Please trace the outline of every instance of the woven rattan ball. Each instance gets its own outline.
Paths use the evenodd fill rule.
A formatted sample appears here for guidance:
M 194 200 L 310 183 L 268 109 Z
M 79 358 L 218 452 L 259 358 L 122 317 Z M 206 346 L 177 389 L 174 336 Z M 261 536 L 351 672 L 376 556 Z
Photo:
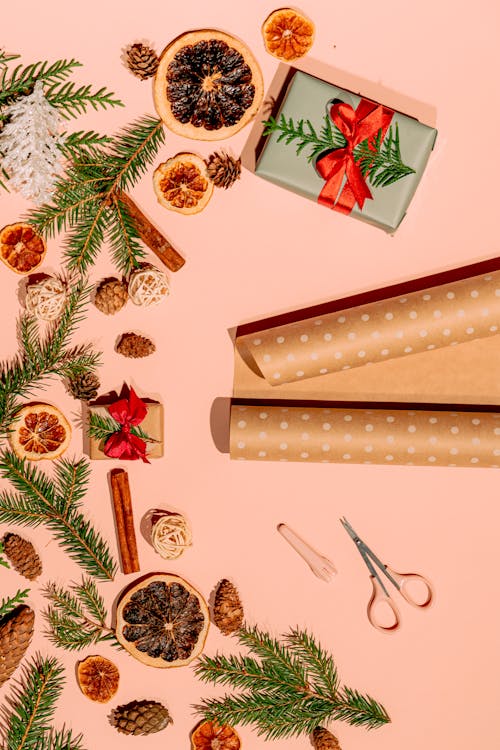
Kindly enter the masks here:
M 153 266 L 147 265 L 132 272 L 129 279 L 128 286 L 129 297 L 134 304 L 145 307 L 159 304 L 169 293 L 168 281 L 166 275 L 159 269 Z
M 26 293 L 26 310 L 40 320 L 51 321 L 56 320 L 63 312 L 67 297 L 67 293 L 65 285 L 59 278 L 48 276 L 41 280 L 28 286 Z

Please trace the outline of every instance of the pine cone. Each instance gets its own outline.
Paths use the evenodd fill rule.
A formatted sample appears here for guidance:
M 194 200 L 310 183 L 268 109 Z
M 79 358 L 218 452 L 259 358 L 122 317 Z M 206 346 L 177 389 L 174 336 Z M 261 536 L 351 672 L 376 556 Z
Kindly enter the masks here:
M 116 347 L 117 352 L 126 357 L 133 358 L 139 358 L 146 357 L 153 353 L 156 348 L 153 342 L 147 338 L 132 332 L 122 334 L 122 335 Z
M 134 43 L 126 49 L 126 62 L 129 69 L 133 74 L 143 80 L 153 76 L 156 72 L 159 64 L 159 59 L 155 51 L 147 45 L 140 43 Z
M 242 604 L 237 589 L 231 582 L 226 579 L 222 579 L 217 586 L 214 603 L 214 622 L 224 635 L 228 635 L 238 630 L 242 626 L 244 614 Z
M 33 545 L 28 541 L 16 534 L 12 533 L 6 533 L 2 540 L 5 554 L 16 571 L 25 577 L 30 580 L 34 580 L 42 573 L 42 563 Z
M 77 400 L 88 401 L 96 398 L 100 386 L 100 382 L 98 376 L 90 372 L 88 372 L 83 374 L 77 375 L 69 380 L 69 389 L 72 396 Z
M 241 159 L 236 159 L 225 153 L 215 152 L 209 156 L 206 161 L 207 171 L 208 175 L 216 187 L 227 189 L 233 185 L 236 180 L 240 178 L 241 172 Z
M 97 290 L 94 301 L 95 306 L 102 312 L 106 314 L 113 314 L 117 312 L 126 304 L 128 297 L 127 285 L 122 280 L 114 279 L 106 279 L 102 281 Z
M 146 735 L 160 731 L 167 727 L 172 721 L 168 709 L 159 702 L 146 700 L 138 701 L 135 700 L 128 703 L 117 707 L 113 712 L 110 718 L 110 722 L 119 732 L 130 735 Z
M 312 743 L 315 750 L 341 750 L 340 746 L 336 737 L 324 727 L 319 726 L 314 729 L 312 736 Z
M 33 630 L 35 615 L 32 609 L 25 605 L 21 605 L 13 610 L 0 624 L 0 687 L 7 681 L 14 672 L 22 659 L 30 643 L 33 634 Z

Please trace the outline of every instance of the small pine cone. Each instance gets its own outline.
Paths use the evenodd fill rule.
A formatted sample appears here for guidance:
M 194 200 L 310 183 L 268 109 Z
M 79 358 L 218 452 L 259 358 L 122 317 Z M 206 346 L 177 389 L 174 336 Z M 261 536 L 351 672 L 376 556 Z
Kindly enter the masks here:
M 13 610 L 0 624 L 0 687 L 7 681 L 14 672 L 22 659 L 30 643 L 33 634 L 33 630 L 35 615 L 32 609 L 26 605 L 21 605 Z
M 242 605 L 237 589 L 231 582 L 226 579 L 222 579 L 219 583 L 215 594 L 214 607 L 214 622 L 224 635 L 229 635 L 239 629 L 243 622 L 244 613 Z
M 341 750 L 340 746 L 336 737 L 324 727 L 319 726 L 314 729 L 312 736 L 312 743 L 315 750 Z
M 116 347 L 116 351 L 125 357 L 134 358 L 139 358 L 146 357 L 153 353 L 156 348 L 153 342 L 149 339 L 140 335 L 131 332 L 122 334 L 122 335 Z
M 3 545 L 5 554 L 16 571 L 25 577 L 30 580 L 34 580 L 42 573 L 42 563 L 33 545 L 29 541 L 14 533 L 7 533 L 3 538 Z
M 89 372 L 83 374 L 77 375 L 69 380 L 69 390 L 72 396 L 77 400 L 88 401 L 96 398 L 100 386 L 100 382 L 98 376 Z
M 110 723 L 120 732 L 129 735 L 146 735 L 160 731 L 166 728 L 172 721 L 168 709 L 159 702 L 146 700 L 138 701 L 135 700 L 128 703 L 117 707 L 112 713 L 110 719 Z
M 236 180 L 240 178 L 241 172 L 241 159 L 236 159 L 225 153 L 215 152 L 209 156 L 206 162 L 208 176 L 212 181 L 216 187 L 227 189 L 233 185 Z
M 126 304 L 128 297 L 127 284 L 115 278 L 103 280 L 97 289 L 94 301 L 96 307 L 105 314 L 113 314 L 117 312 Z
M 155 51 L 147 45 L 140 43 L 134 43 L 126 49 L 126 62 L 129 69 L 134 75 L 143 80 L 153 76 L 157 71 L 159 63 L 159 59 Z

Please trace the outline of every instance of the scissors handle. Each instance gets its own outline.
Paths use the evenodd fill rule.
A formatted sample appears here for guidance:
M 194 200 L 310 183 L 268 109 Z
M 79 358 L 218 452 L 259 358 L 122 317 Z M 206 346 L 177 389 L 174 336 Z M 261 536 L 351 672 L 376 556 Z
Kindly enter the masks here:
M 427 608 L 431 603 L 434 595 L 432 585 L 426 578 L 421 575 L 413 573 L 399 573 L 386 566 L 387 572 L 396 583 L 402 597 L 411 605 L 417 608 Z M 419 592 L 421 592 L 420 596 L 417 598 L 412 594 L 411 589 L 416 589 L 415 584 L 417 584 Z
M 370 576 L 373 588 L 372 595 L 367 606 L 367 614 L 370 624 L 378 630 L 382 632 L 393 632 L 399 628 L 400 622 L 399 611 L 391 598 L 384 590 L 378 578 L 374 576 Z M 383 623 L 379 618 L 380 612 L 389 609 L 391 617 L 390 617 L 387 624 Z

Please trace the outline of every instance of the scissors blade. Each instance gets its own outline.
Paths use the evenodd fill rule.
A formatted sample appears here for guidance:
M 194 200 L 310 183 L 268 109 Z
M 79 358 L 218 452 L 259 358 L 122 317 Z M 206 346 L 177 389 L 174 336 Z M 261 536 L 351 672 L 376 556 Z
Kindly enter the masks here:
M 373 562 L 380 568 L 381 572 L 385 575 L 396 585 L 392 578 L 387 572 L 383 563 L 375 556 L 367 545 L 360 538 L 345 517 L 339 520 L 354 542 L 363 560 L 369 571 L 371 576 L 375 578 L 378 582 L 388 598 L 389 594 L 379 574 L 375 568 Z

